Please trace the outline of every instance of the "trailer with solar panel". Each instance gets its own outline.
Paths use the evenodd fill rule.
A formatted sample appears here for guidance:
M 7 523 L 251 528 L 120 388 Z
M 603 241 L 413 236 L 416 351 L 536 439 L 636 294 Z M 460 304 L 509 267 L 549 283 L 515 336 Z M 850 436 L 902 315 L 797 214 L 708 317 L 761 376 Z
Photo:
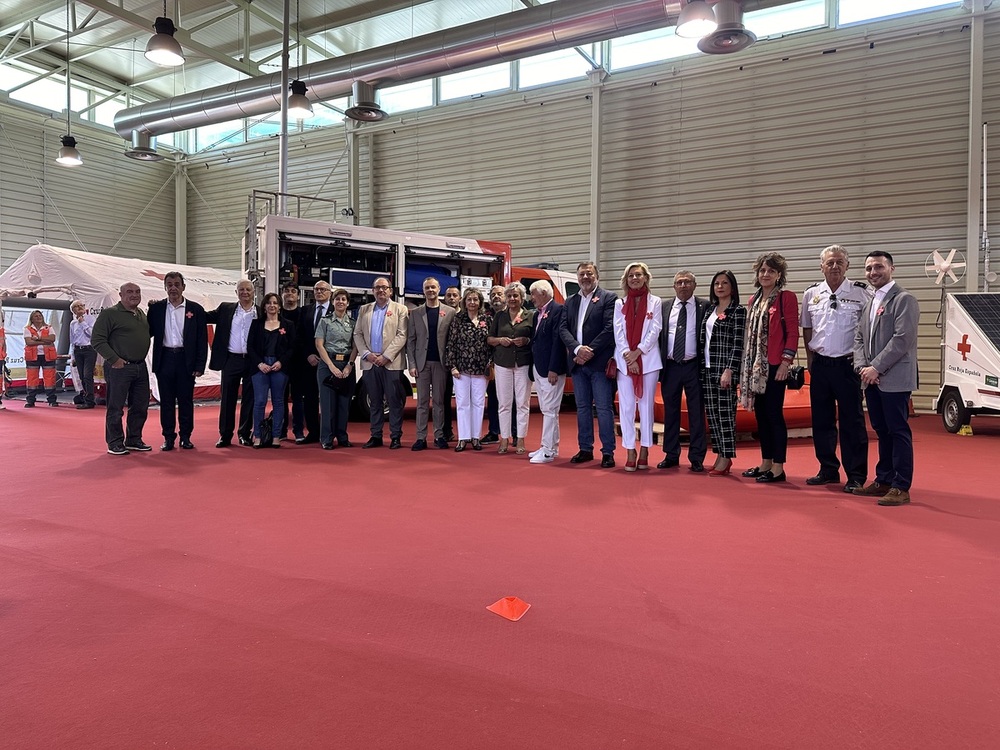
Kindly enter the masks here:
M 932 407 L 942 416 L 945 429 L 953 434 L 968 428 L 973 415 L 1000 414 L 1000 293 L 949 293 L 945 296 L 942 347 L 942 385 Z

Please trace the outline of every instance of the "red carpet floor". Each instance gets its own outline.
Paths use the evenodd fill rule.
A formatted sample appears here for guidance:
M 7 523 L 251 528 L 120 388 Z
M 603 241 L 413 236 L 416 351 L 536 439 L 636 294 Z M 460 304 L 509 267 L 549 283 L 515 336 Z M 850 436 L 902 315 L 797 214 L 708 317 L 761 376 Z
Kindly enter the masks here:
M 6 476 L 0 502 L 0 748 L 993 748 L 1000 737 L 1000 509 L 995 490 L 1000 421 L 980 420 L 973 438 L 946 435 L 935 416 L 914 419 L 917 474 L 911 506 L 892 509 L 803 481 L 816 471 L 809 441 L 792 441 L 788 486 L 775 488 L 674 470 L 632 474 L 567 463 L 576 448 L 574 415 L 563 414 L 563 456 L 550 466 L 529 466 L 526 457 L 485 452 L 321 450 L 314 445 L 267 451 L 214 449 L 216 407 L 197 409 L 196 450 L 113 457 L 103 453 L 103 411 L 35 408 L 8 401 L 0 422 Z M 533 605 L 522 620 L 510 623 L 485 608 L 507 594 Z M 739 469 L 754 464 L 756 445 L 740 444 Z M 151 412 L 145 440 L 158 446 L 157 412 Z M 536 446 L 541 417 L 533 413 L 530 446 Z M 365 426 L 352 423 L 352 438 L 363 443 Z

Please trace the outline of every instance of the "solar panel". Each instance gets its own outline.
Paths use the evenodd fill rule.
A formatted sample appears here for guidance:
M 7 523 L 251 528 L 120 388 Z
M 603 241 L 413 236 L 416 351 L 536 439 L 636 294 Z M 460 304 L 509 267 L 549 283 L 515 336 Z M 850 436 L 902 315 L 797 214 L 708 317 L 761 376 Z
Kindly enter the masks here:
M 966 312 L 972 321 L 979 327 L 996 349 L 1000 350 L 1000 294 L 982 293 L 958 293 L 953 295 L 955 300 Z

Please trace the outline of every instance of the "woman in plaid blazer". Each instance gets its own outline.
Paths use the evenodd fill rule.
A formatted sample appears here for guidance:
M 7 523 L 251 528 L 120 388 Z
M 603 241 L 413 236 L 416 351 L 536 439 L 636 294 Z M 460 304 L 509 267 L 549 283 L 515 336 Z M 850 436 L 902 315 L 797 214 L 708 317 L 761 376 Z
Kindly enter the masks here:
M 707 474 L 715 477 L 729 474 L 736 453 L 735 432 L 737 399 L 736 388 L 739 381 L 741 361 L 743 355 L 746 308 L 739 303 L 738 285 L 735 275 L 730 270 L 722 270 L 715 274 L 710 285 L 710 308 L 699 331 L 699 349 L 705 353 L 702 389 L 709 425 L 713 452 L 717 455 L 715 465 Z

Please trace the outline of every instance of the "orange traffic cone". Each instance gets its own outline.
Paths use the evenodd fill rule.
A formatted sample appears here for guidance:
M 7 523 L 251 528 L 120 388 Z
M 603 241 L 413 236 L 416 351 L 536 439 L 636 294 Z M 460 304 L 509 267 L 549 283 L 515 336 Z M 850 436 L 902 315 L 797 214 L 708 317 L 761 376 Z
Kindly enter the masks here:
M 512 621 L 518 621 L 531 606 L 519 598 L 512 596 L 502 598 L 493 604 L 488 606 L 487 609 L 503 617 Z

